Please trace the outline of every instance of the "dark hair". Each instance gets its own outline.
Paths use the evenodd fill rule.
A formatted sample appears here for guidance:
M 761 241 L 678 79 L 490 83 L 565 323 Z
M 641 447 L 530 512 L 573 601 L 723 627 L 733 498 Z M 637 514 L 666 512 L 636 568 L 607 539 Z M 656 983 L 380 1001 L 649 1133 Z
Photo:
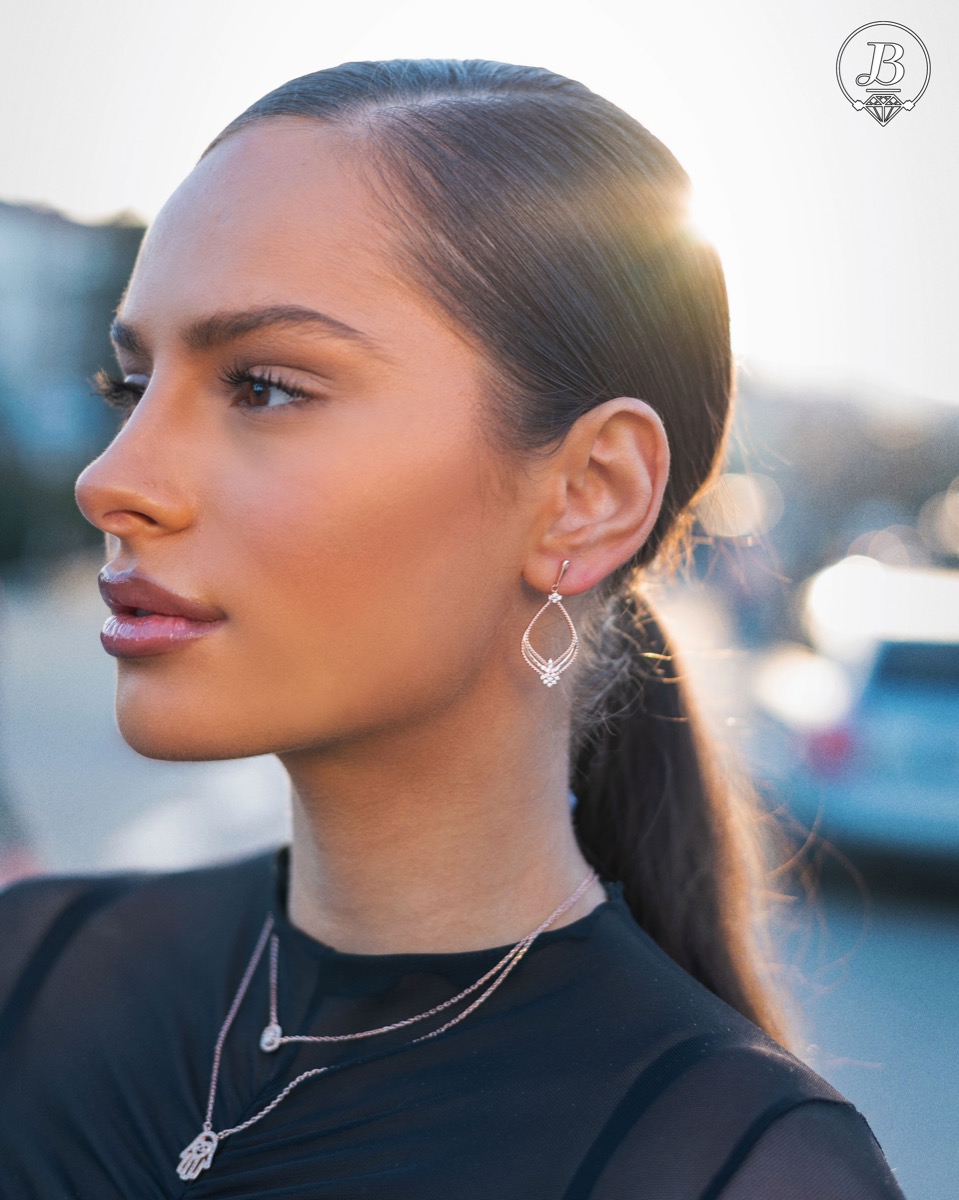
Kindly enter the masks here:
M 604 400 L 624 395 L 645 399 L 662 419 L 671 449 L 671 470 L 658 520 L 638 555 L 603 583 L 587 625 L 589 651 L 579 681 L 572 774 L 577 834 L 585 855 L 604 877 L 619 880 L 635 917 L 678 963 L 774 1036 L 782 1037 L 781 1019 L 758 974 L 755 921 L 758 851 L 745 806 L 756 799 L 748 784 L 731 785 L 695 713 L 671 646 L 640 589 L 644 566 L 671 560 L 689 536 L 695 502 L 719 474 L 729 423 L 733 381 L 726 288 L 719 258 L 691 229 L 687 209 L 689 178 L 669 150 L 632 117 L 577 82 L 540 68 L 477 60 L 396 60 L 348 63 L 292 80 L 269 93 L 230 124 L 206 150 L 254 121 L 294 116 L 335 124 L 356 141 L 401 234 L 401 254 L 414 279 L 477 341 L 491 367 L 495 433 L 505 445 L 526 454 L 554 447 L 580 415 Z

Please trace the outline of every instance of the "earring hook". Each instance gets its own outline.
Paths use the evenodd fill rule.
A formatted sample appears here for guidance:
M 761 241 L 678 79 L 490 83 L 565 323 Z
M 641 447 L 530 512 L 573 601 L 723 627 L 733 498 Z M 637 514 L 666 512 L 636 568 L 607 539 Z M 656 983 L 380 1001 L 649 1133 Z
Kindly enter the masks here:
M 561 567 L 557 578 L 551 590 L 553 593 L 557 592 L 562 581 L 570 564 L 570 560 L 564 560 Z

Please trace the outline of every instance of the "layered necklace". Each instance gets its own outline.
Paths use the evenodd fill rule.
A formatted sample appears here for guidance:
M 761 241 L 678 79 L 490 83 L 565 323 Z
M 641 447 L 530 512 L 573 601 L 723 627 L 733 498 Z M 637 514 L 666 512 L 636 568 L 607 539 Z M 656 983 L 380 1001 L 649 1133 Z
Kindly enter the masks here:
M 278 982 L 279 939 L 274 930 L 274 916 L 267 918 L 216 1040 L 205 1117 L 201 1131 L 181 1153 L 177 1173 L 183 1181 L 193 1180 L 210 1166 L 219 1143 L 226 1138 L 242 1132 L 269 1114 L 297 1087 L 310 1078 L 365 1061 L 361 1058 L 345 1063 L 313 1068 L 295 1077 L 263 1108 L 241 1124 L 214 1132 L 213 1113 L 224 1043 L 268 943 L 270 947 L 270 992 L 268 1021 L 259 1038 L 260 1051 L 273 1054 L 281 1045 L 296 1043 L 333 1043 L 363 1039 L 395 1031 L 446 1011 L 475 993 L 481 992 L 461 1011 L 428 1032 L 410 1040 L 406 1047 L 434 1038 L 461 1021 L 482 1004 L 500 985 L 526 954 L 538 936 L 574 905 L 598 877 L 592 869 L 574 891 L 538 926 L 513 946 L 495 966 L 461 992 L 425 1011 L 384 1026 L 341 1035 L 285 1034 L 279 1021 Z

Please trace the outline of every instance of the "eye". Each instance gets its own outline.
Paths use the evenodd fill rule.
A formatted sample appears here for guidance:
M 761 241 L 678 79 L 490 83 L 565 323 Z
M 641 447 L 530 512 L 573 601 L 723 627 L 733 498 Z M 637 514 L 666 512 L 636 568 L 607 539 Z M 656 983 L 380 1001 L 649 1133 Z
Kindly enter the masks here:
M 243 389 L 247 398 L 246 408 L 271 408 L 288 407 L 316 399 L 297 386 L 269 372 L 255 372 L 251 370 L 232 366 L 221 375 L 221 381 L 231 388 Z
M 243 397 L 240 407 L 255 409 L 272 409 L 290 407 L 312 402 L 321 398 L 309 394 L 299 387 L 267 372 L 257 372 L 232 366 L 219 376 L 221 382 L 231 390 L 240 391 Z M 121 379 L 101 369 L 94 376 L 91 382 L 94 390 L 111 408 L 128 415 L 144 394 L 149 380 L 144 376 L 127 376 Z
M 264 378 L 253 378 L 250 384 L 250 391 L 252 396 L 263 403 L 256 406 L 269 407 L 274 407 L 278 404 L 271 402 L 275 399 L 280 404 L 294 400 L 304 398 L 301 392 L 295 392 L 275 381 L 270 381 Z
M 140 382 L 141 377 L 129 376 L 122 379 L 112 376 L 106 371 L 101 369 L 93 376 L 92 383 L 94 393 L 98 395 L 112 408 L 121 412 L 128 412 L 132 409 L 145 391 L 146 381 Z

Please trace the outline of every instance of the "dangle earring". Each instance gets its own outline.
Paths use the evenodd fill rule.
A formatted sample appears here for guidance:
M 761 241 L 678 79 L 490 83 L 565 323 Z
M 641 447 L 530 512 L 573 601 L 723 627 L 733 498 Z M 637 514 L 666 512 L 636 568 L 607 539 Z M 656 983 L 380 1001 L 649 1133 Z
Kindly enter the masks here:
M 523 658 L 532 669 L 538 673 L 543 684 L 548 687 L 553 687 L 558 683 L 560 674 L 570 666 L 578 654 L 579 638 L 570 616 L 564 607 L 558 588 L 570 564 L 570 560 L 565 560 L 546 602 L 531 620 L 522 638 L 522 650 Z M 570 645 L 556 658 L 546 659 L 533 648 L 530 642 L 530 634 L 539 618 L 554 604 L 567 623 L 571 637 Z

